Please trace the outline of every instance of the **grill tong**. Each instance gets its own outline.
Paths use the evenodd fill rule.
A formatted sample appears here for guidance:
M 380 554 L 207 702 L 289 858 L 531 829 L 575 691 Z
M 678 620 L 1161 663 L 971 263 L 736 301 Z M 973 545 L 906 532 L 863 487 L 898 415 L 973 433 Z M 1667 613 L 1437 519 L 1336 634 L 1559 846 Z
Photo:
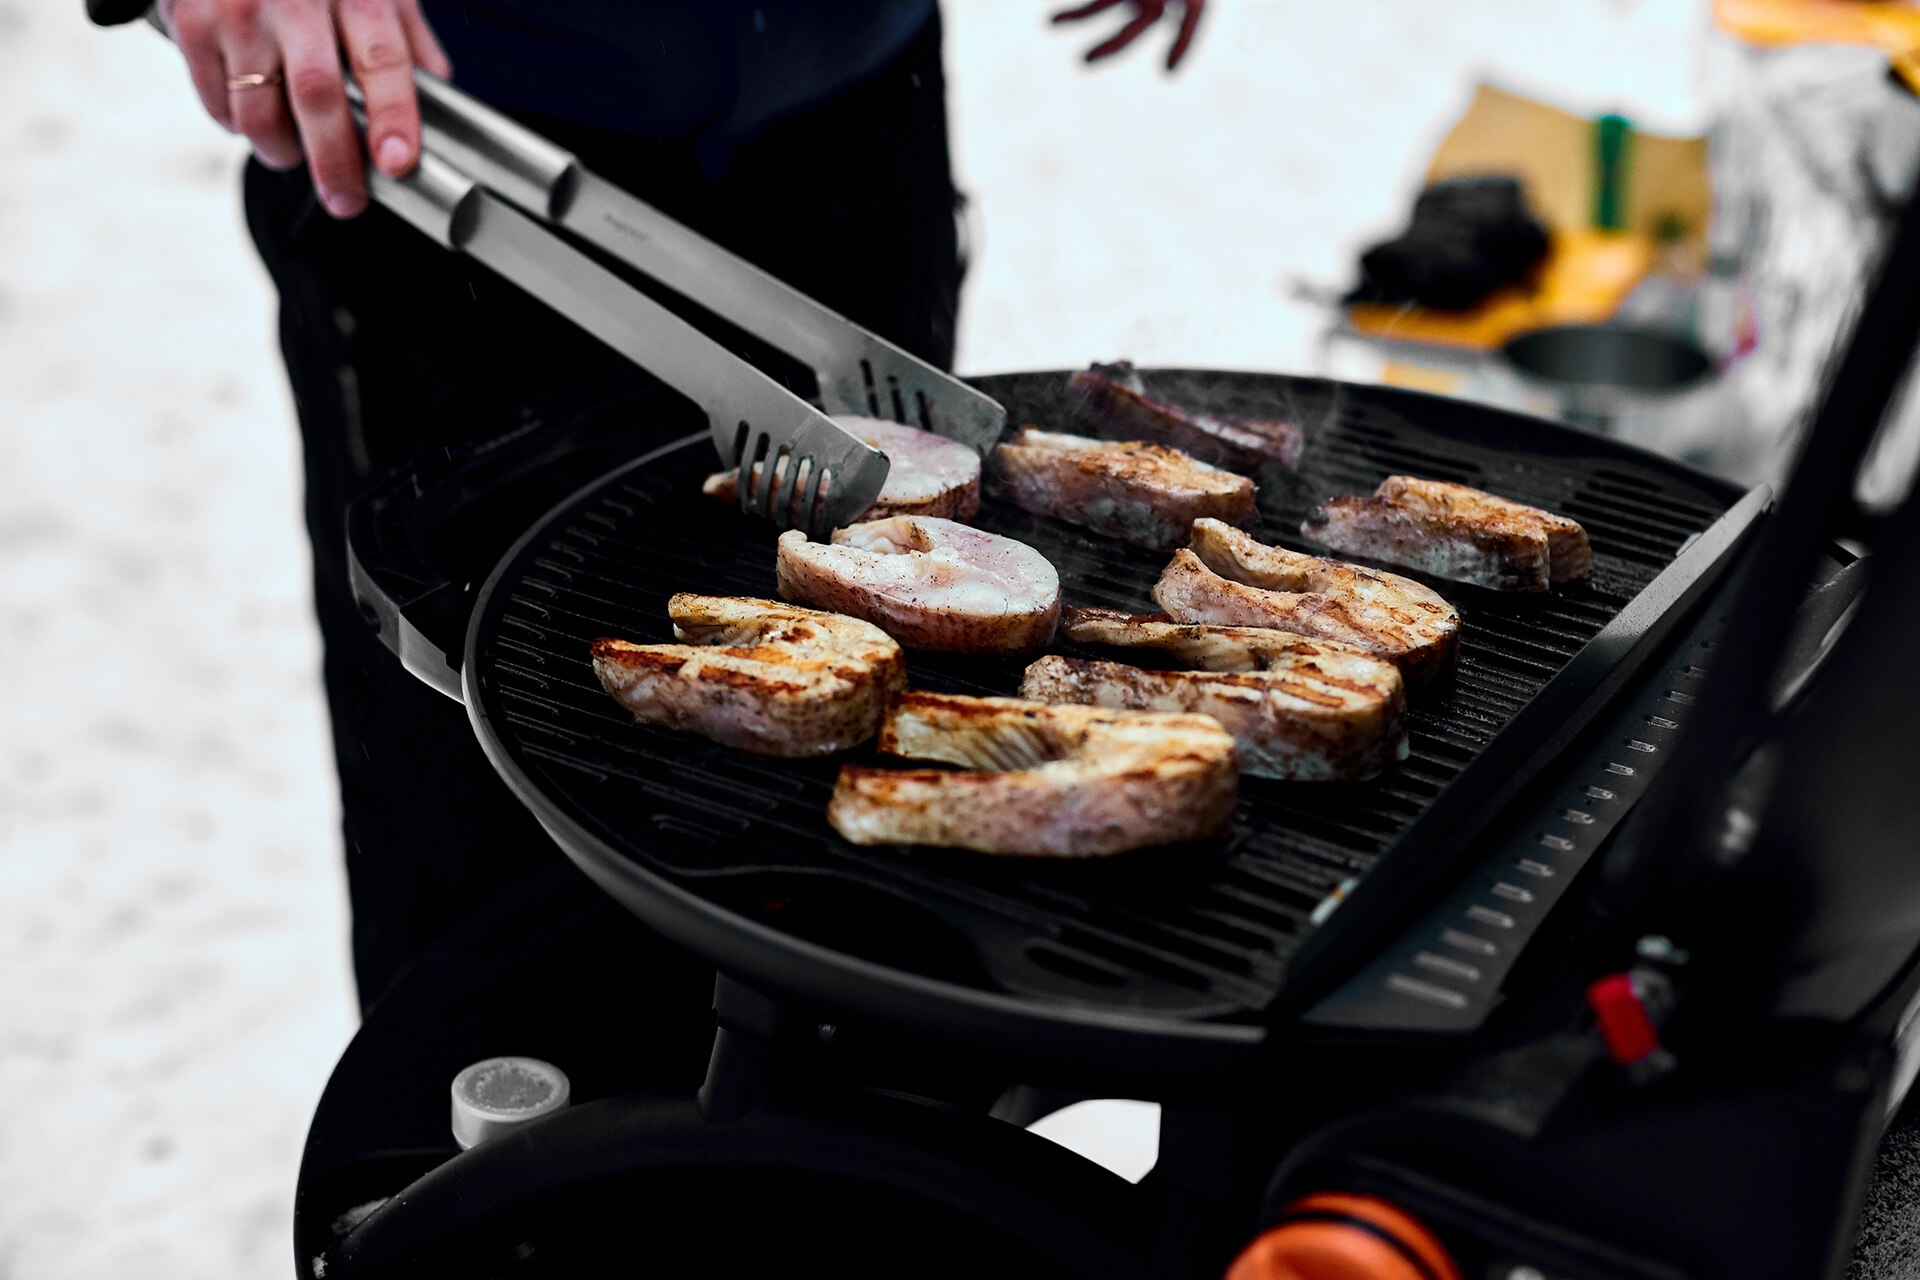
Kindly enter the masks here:
M 701 406 L 723 464 L 739 467 L 740 507 L 819 539 L 873 505 L 889 472 L 888 458 L 829 419 L 828 412 L 888 418 L 942 434 L 984 453 L 999 437 L 1006 413 L 999 403 L 848 320 L 589 171 L 569 152 L 425 72 L 415 71 L 424 128 L 421 161 L 412 176 L 394 180 L 368 168 L 372 197 L 439 243 L 487 265 Z M 823 413 L 576 249 L 541 223 L 564 229 L 814 369 Z

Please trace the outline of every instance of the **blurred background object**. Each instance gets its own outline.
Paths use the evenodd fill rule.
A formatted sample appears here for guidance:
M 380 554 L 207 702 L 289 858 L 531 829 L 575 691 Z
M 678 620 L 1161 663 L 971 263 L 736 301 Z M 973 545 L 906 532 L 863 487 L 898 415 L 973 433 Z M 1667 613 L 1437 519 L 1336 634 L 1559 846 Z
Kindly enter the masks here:
M 1714 279 L 1737 280 L 1741 306 L 1751 312 L 1752 348 L 1730 374 L 1725 415 L 1702 422 L 1695 437 L 1673 440 L 1672 447 L 1740 479 L 1773 477 L 1790 457 L 1836 336 L 1857 311 L 1861 290 L 1899 209 L 1912 193 L 1920 158 L 1920 103 L 1907 82 L 1889 73 L 1887 55 L 1877 48 L 1820 43 L 1761 47 L 1725 34 L 1713 42 L 1708 65 L 1716 122 L 1712 175 L 1716 206 L 1710 249 Z M 1920 451 L 1920 404 L 1909 389 L 1862 472 L 1858 495 L 1872 507 L 1890 507 L 1906 489 Z M 1819 8 L 1893 9 L 1907 6 L 1862 4 Z
M 1428 197 L 1469 176 L 1511 178 L 1550 236 L 1550 248 L 1532 272 L 1513 283 L 1446 309 L 1424 297 L 1388 303 L 1367 290 L 1368 256 L 1361 257 L 1362 285 L 1328 333 L 1323 367 L 1337 376 L 1377 379 L 1529 410 L 1603 430 L 1739 480 L 1778 483 L 1811 409 L 1823 368 L 1920 168 L 1920 105 L 1913 82 L 1920 9 L 1907 4 L 1790 0 L 1720 0 L 1699 60 L 1704 130 L 1699 136 L 1665 136 L 1636 128 L 1620 107 L 1589 117 L 1484 82 L 1427 164 Z M 1886 509 L 1905 491 L 1920 455 L 1920 404 L 1910 392 L 1890 419 L 1860 478 L 1858 496 L 1869 509 Z M 1712 366 L 1703 374 L 1669 376 L 1703 358 Z M 1530 342 L 1523 334 L 1553 328 L 1557 335 Z M 1619 361 L 1636 352 L 1633 376 Z

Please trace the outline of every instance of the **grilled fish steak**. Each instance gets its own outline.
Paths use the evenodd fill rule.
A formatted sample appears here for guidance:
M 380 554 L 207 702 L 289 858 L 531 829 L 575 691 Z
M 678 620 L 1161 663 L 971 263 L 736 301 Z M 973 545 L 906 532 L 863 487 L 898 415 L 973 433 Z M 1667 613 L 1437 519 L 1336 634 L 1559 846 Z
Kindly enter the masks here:
M 1591 575 L 1592 554 L 1585 530 L 1574 520 L 1458 484 L 1391 475 L 1368 497 L 1341 495 L 1329 499 L 1310 511 L 1301 527 L 1302 534 L 1344 552 L 1446 578 L 1509 592 L 1545 592 L 1551 584 Z
M 1405 684 L 1396 667 L 1353 646 L 1268 629 L 1181 624 L 1159 618 L 1088 609 L 1066 611 L 1061 632 L 1081 643 L 1157 651 L 1196 671 L 1143 670 L 1126 664 L 1047 656 L 1028 667 L 1020 692 L 1031 699 L 1143 710 L 1182 711 L 1211 715 L 1235 736 L 1243 773 L 1299 781 L 1355 780 L 1370 777 L 1406 755 Z
M 1255 489 L 1251 479 L 1200 461 L 1175 448 L 1139 441 L 1115 442 L 1028 428 L 1021 429 L 994 451 L 997 474 L 1017 504 L 1030 511 L 1085 526 L 1098 533 L 1157 550 L 1170 550 L 1184 542 L 1193 519 L 1210 516 L 1240 526 L 1255 516 Z
M 1535 523 L 1543 530 L 1548 544 L 1550 581 L 1558 583 L 1590 576 L 1593 568 L 1592 550 L 1585 529 L 1572 519 L 1462 485 L 1403 476 L 1389 476 L 1376 489 L 1375 496 L 1417 510 L 1473 518 L 1484 513 L 1489 520 L 1503 516 Z
M 851 525 L 834 533 L 832 544 L 810 542 L 802 531 L 788 530 L 778 541 L 777 580 L 782 597 L 871 621 L 908 648 L 942 651 L 1021 654 L 1042 648 L 1051 641 L 1061 611 L 1058 572 L 1044 556 L 1024 543 L 935 517 L 899 516 Z
M 1223 835 L 1231 822 L 1239 776 L 1232 737 L 1208 716 L 1140 712 L 913 692 L 900 697 L 888 714 L 877 746 L 890 754 L 960 765 L 963 771 L 843 766 L 828 810 L 829 823 L 853 843 L 942 845 L 1000 854 L 1091 856 Z
M 1409 685 L 1423 684 L 1450 669 L 1458 647 L 1459 613 L 1431 588 L 1397 575 L 1266 545 L 1219 521 L 1200 519 L 1193 524 L 1191 546 L 1178 550 L 1153 590 L 1153 598 L 1175 621 L 1247 627 L 1265 627 L 1351 644 L 1398 667 Z
M 1297 466 L 1305 443 L 1301 428 L 1293 422 L 1194 411 L 1150 397 L 1140 377 L 1128 361 L 1095 366 L 1070 376 L 1068 390 L 1081 421 L 1093 427 L 1103 437 L 1125 440 L 1147 440 L 1173 447 L 1204 461 L 1244 471 L 1272 463 L 1290 469 Z
M 835 415 L 833 421 L 864 442 L 886 453 L 891 467 L 878 499 L 860 518 L 867 521 L 893 515 L 917 514 L 967 521 L 977 513 L 980 500 L 980 459 L 971 448 L 936 434 L 882 419 Z M 710 475 L 702 486 L 704 494 L 737 504 L 737 468 Z M 787 475 L 789 459 L 782 457 L 774 466 L 775 506 Z M 753 474 L 757 483 L 765 463 L 756 463 Z
M 724 745 L 773 756 L 804 757 L 834 754 L 869 739 L 878 731 L 890 697 L 906 688 L 905 663 L 898 644 L 869 622 L 774 601 L 680 593 L 670 599 L 668 610 L 681 643 L 644 645 L 607 637 L 591 645 L 592 666 L 603 688 L 640 720 L 698 733 Z

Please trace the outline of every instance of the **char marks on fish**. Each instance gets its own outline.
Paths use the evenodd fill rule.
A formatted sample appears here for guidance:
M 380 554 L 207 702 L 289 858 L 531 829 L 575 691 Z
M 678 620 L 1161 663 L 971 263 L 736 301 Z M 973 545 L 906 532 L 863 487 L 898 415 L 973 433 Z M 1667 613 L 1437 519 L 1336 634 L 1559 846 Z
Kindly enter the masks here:
M 1153 599 L 1174 621 L 1244 627 L 1265 627 L 1353 645 L 1398 667 L 1408 684 L 1422 684 L 1450 670 L 1458 645 L 1459 613 L 1430 587 L 1394 574 L 1262 544 L 1244 532 L 1215 520 L 1195 521 L 1190 546 L 1177 551 L 1153 590 Z
M 1233 739 L 1216 721 L 1204 716 L 1107 710 L 1088 706 L 1052 706 L 1020 699 L 967 697 L 916 692 L 903 695 L 889 712 L 878 743 L 882 752 L 962 766 L 960 771 L 843 766 L 827 813 L 830 824 L 854 843 L 940 845 L 1000 854 L 1077 857 L 1113 854 L 1137 848 L 1221 836 L 1228 828 L 1237 794 L 1238 770 Z
M 1508 592 L 1544 593 L 1551 585 L 1591 575 L 1593 557 L 1585 529 L 1571 519 L 1459 484 L 1390 475 L 1370 497 L 1338 495 L 1310 510 L 1300 529 L 1303 535 L 1343 552 L 1445 578 Z
M 891 697 L 905 688 L 907 670 L 898 644 L 878 628 L 860 620 L 773 601 L 680 593 L 670 599 L 668 610 L 681 643 L 644 645 L 613 638 L 596 639 L 590 650 L 593 669 L 603 688 L 639 720 L 700 734 L 725 745 L 772 756 L 801 757 L 834 754 L 873 737 Z

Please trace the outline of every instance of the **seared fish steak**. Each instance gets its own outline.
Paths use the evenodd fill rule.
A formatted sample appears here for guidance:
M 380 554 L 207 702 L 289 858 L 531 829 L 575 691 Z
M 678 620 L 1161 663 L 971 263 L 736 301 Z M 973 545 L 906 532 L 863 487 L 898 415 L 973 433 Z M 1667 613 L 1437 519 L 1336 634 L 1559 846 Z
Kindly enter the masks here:
M 680 593 L 668 602 L 675 633 L 684 643 L 645 645 L 604 637 L 591 645 L 592 666 L 603 688 L 640 720 L 695 732 L 723 744 L 771 756 L 800 757 L 833 754 L 863 742 L 877 732 L 890 697 L 906 687 L 905 664 L 899 646 L 879 628 L 856 619 L 772 601 Z
M 1177 551 L 1153 590 L 1153 598 L 1175 621 L 1249 627 L 1266 627 L 1353 645 L 1398 667 L 1409 684 L 1421 684 L 1449 670 L 1458 647 L 1459 613 L 1431 588 L 1397 575 L 1261 544 L 1249 535 L 1215 520 L 1196 520 L 1190 546 Z
M 1311 510 L 1301 527 L 1302 534 L 1344 552 L 1454 580 L 1511 592 L 1544 592 L 1553 584 L 1591 575 L 1592 553 L 1585 530 L 1574 520 L 1462 485 L 1391 475 L 1368 498 L 1341 494 Z
M 1043 648 L 1052 639 L 1060 611 L 1058 572 L 1042 554 L 1021 542 L 934 517 L 901 516 L 850 525 L 835 532 L 831 544 L 810 542 L 802 531 L 789 530 L 778 539 L 778 586 L 782 597 L 872 621 L 908 648 L 939 651 L 1021 653 Z
M 1110 365 L 1096 365 L 1070 376 L 1068 390 L 1081 421 L 1108 438 L 1152 441 L 1176 448 L 1202 460 L 1243 471 L 1272 463 L 1290 469 L 1297 466 L 1305 443 L 1301 428 L 1293 422 L 1193 411 L 1149 396 L 1142 380 L 1129 362 L 1120 361 Z
M 1018 699 L 964 697 L 915 692 L 903 695 L 887 715 L 878 746 L 891 754 L 961 765 L 964 771 L 843 766 L 827 813 L 831 826 L 852 843 L 941 845 L 1001 854 L 1092 856 L 1225 834 L 1237 796 L 1238 770 L 1232 737 L 1209 717 L 1046 705 Z
M 1087 527 L 1098 533 L 1157 550 L 1169 550 L 1184 542 L 1193 520 L 1207 515 L 1241 526 L 1255 517 L 1254 484 L 1247 477 L 1204 463 L 1177 449 L 1140 441 L 1114 442 L 1024 428 L 996 448 L 994 458 L 998 475 L 1018 506 Z
M 1268 629 L 1184 624 L 1104 610 L 1073 610 L 1065 617 L 1063 633 L 1079 642 L 1155 650 L 1197 670 L 1165 671 L 1055 656 L 1044 657 L 1027 668 L 1020 695 L 1038 700 L 1140 710 L 1183 711 L 1213 716 L 1235 736 L 1243 773 L 1299 781 L 1355 780 L 1373 776 L 1406 753 L 1405 686 L 1397 667 L 1352 646 Z

